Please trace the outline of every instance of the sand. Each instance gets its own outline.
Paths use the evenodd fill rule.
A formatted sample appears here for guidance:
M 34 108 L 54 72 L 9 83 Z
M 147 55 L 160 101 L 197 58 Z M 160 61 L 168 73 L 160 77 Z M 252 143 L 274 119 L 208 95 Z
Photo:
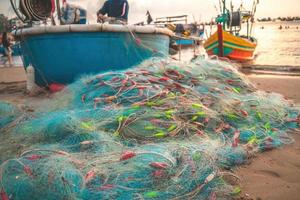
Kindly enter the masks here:
M 249 197 L 246 199 L 279 200 L 300 200 L 300 133 L 294 133 L 293 137 L 296 141 L 291 145 L 267 152 L 258 155 L 249 165 L 240 167 L 234 171 L 241 179 L 242 191 L 243 197 Z M 260 89 L 280 93 L 290 99 L 294 100 L 295 103 L 300 103 L 300 77 L 296 77 L 272 75 L 248 75 L 248 78 Z
M 239 167 L 234 170 L 235 172 L 241 179 L 242 195 L 237 199 L 270 200 L 300 200 L 300 133 L 294 133 L 293 135 L 295 142 L 291 145 L 260 154 L 255 158 L 254 158 L 250 164 Z M 19 104 L 39 102 L 43 99 L 49 98 L 48 96 L 30 97 L 25 92 L 25 78 L 24 70 L 19 67 L 15 67 L 11 68 L 0 68 L 0 101 L 7 101 Z M 261 75 L 250 75 L 248 77 L 252 82 L 256 84 L 259 89 L 281 93 L 288 98 L 293 100 L 297 103 L 300 103 L 300 77 L 296 76 Z
M 20 67 L 0 67 L 0 82 L 1 84 L 6 83 L 23 82 L 26 80 L 26 77 L 24 68 Z

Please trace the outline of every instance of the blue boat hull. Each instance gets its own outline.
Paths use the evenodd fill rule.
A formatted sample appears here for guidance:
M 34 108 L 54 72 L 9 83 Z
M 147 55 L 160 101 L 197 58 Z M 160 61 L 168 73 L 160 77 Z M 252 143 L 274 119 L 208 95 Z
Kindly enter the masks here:
M 169 36 L 161 34 L 136 34 L 135 38 L 129 32 L 83 32 L 79 33 L 51 33 L 26 36 L 21 43 L 22 57 L 25 69 L 31 64 L 35 70 L 35 81 L 40 86 L 47 86 L 53 83 L 68 84 L 85 74 L 93 74 L 101 72 L 110 71 L 123 70 L 138 64 L 147 59 L 154 56 L 168 56 Z
M 195 44 L 195 41 L 191 39 L 179 39 L 177 40 L 176 41 L 176 45 L 190 46 Z

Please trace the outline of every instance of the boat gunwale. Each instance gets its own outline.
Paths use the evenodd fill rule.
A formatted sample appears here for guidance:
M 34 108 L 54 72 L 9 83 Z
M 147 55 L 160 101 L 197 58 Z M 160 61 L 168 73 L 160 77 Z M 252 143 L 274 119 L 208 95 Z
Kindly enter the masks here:
M 43 26 L 26 28 L 22 28 L 12 31 L 12 33 L 16 36 L 36 35 L 52 33 L 78 33 L 83 32 L 81 33 L 90 32 L 106 32 L 129 33 L 152 34 L 161 34 L 166 35 L 170 37 L 174 36 L 174 33 L 170 30 L 166 28 L 161 28 L 149 26 L 126 25 L 104 24 L 74 24 L 70 25 L 48 26 Z

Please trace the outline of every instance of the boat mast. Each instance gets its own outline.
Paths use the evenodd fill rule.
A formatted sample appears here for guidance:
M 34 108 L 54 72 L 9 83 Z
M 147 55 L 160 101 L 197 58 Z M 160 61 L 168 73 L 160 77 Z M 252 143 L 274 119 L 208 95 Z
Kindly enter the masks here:
M 226 14 L 226 0 L 223 0 L 223 19 L 224 17 L 223 26 L 224 31 L 226 27 L 225 28 L 226 22 L 225 24 L 226 20 L 225 18 Z
M 226 13 L 226 8 L 225 3 L 226 5 L 226 0 L 222 0 L 223 6 L 223 10 L 221 16 L 218 17 L 217 20 L 218 25 L 217 23 L 218 40 L 218 51 L 219 49 L 218 56 L 220 57 L 224 57 L 224 53 L 223 38 L 223 31 L 224 29 L 225 31 L 227 18 Z
M 60 25 L 62 24 L 61 17 L 60 3 L 60 0 L 56 0 L 57 12 L 58 18 Z
M 259 0 L 254 0 L 251 14 L 251 19 L 250 34 L 250 38 L 252 35 L 253 26 L 254 20 L 254 16 L 256 12 L 257 5 L 259 4 Z

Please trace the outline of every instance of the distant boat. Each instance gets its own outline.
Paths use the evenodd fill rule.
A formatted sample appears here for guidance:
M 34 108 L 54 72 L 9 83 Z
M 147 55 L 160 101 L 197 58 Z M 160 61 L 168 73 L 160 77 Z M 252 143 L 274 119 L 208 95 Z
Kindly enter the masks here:
M 181 15 L 177 16 L 172 16 L 156 18 L 156 20 L 154 23 L 158 26 L 163 26 L 168 28 L 174 32 L 176 34 L 172 37 L 171 42 L 171 48 L 176 49 L 194 46 L 194 45 L 198 45 L 203 41 L 204 29 L 204 25 L 197 24 L 196 22 L 194 23 L 187 23 L 187 19 L 188 15 Z
M 12 46 L 12 53 L 13 51 L 12 55 L 15 56 L 20 56 L 21 54 L 21 50 L 20 45 L 18 42 L 16 43 Z M 5 53 L 4 47 L 1 45 L 0 48 L 0 54 L 4 55 Z
M 233 60 L 242 61 L 240 62 L 251 60 L 254 58 L 254 52 L 256 48 L 257 44 L 256 39 L 251 36 L 252 28 L 252 22 L 254 14 L 256 10 L 257 1 L 253 4 L 253 8 L 251 12 L 243 11 L 240 10 L 235 12 L 231 11 L 230 13 L 226 6 L 226 1 L 224 0 L 223 3 L 223 14 L 218 16 L 216 20 L 218 24 L 218 30 L 205 41 L 204 46 L 206 50 L 208 55 L 217 55 L 221 57 L 226 57 Z M 247 24 L 247 36 L 240 36 L 239 34 L 241 30 L 242 21 L 245 21 Z

